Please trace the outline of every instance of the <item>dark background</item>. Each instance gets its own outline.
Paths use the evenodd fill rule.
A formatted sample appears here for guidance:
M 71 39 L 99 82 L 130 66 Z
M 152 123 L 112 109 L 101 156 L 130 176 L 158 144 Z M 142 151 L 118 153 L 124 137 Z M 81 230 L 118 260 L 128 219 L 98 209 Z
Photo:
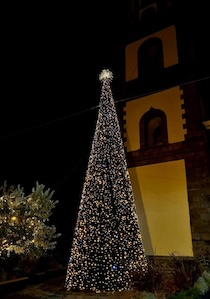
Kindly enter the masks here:
M 8 185 L 19 185 L 24 188 L 26 196 L 38 182 L 55 191 L 52 199 L 59 201 L 50 220 L 62 235 L 58 240 L 57 250 L 59 255 L 65 260 L 68 256 L 83 184 L 97 116 L 101 85 L 98 79 L 99 74 L 104 67 L 114 71 L 116 67 L 115 59 L 118 51 L 120 36 L 123 34 L 125 11 L 121 1 L 121 9 L 116 9 L 119 2 L 115 1 L 116 6 L 113 6 L 113 0 L 95 1 L 91 4 L 86 1 L 81 1 L 65 3 L 56 2 L 40 3 L 34 2 L 26 3 L 10 4 L 2 10 L 3 15 L 3 23 L 1 47 L 2 52 L 1 61 L 2 69 L 0 129 L 1 155 L 0 182 L 2 186 L 5 180 Z

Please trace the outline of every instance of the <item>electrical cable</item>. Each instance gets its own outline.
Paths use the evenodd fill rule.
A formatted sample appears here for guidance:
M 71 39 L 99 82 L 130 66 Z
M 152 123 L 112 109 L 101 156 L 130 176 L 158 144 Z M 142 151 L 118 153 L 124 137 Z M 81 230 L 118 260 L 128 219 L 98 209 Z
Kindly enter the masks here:
M 2 137 L 0 137 L 0 140 L 3 140 L 7 138 L 11 137 L 30 131 L 55 123 L 75 116 L 78 115 L 88 112 L 95 109 L 99 108 L 99 105 L 83 110 L 79 111 L 69 115 L 56 119 L 49 121 L 45 123 L 24 129 L 17 132 L 12 133 Z M 206 77 L 190 81 L 182 83 L 183 84 L 178 84 L 179 86 L 183 86 L 199 82 L 209 79 L 210 79 L 210 76 Z M 164 90 L 171 88 L 175 86 L 171 86 L 169 87 L 168 87 L 143 94 L 138 95 L 138 97 L 142 97 L 146 96 L 163 91 Z M 133 99 L 137 98 L 137 96 L 132 96 L 134 97 L 126 98 L 125 98 L 121 100 L 115 101 L 116 104 L 119 103 L 132 100 Z

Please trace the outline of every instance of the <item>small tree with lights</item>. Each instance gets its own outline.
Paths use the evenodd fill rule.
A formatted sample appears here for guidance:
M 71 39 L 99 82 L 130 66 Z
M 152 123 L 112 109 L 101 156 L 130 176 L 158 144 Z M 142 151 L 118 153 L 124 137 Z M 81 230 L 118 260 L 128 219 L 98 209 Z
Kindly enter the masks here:
M 56 244 L 56 238 L 60 236 L 60 234 L 56 233 L 56 227 L 53 225 L 48 225 L 49 218 L 58 201 L 53 201 L 52 198 L 54 191 L 50 191 L 50 189 L 45 190 L 45 186 L 37 182 L 31 193 L 25 196 L 24 189 L 19 186 L 13 186 L 7 187 L 6 181 L 1 188 L 0 205 L 0 256 L 8 257 L 12 254 L 35 257 L 39 257 L 45 255 L 47 251 L 55 248 Z
M 98 116 L 84 184 L 72 243 L 65 284 L 67 290 L 89 290 L 99 292 L 108 292 L 129 290 L 132 277 L 132 273 L 140 270 L 146 273 L 147 269 L 147 262 L 141 236 L 127 163 L 117 114 L 110 86 L 113 75 L 109 70 L 103 70 L 99 76 L 102 86 Z

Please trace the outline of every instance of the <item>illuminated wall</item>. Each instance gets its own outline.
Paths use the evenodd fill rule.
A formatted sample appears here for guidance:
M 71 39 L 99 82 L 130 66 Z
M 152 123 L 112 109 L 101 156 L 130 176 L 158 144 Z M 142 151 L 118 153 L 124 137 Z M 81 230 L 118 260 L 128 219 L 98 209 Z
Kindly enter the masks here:
M 126 125 L 126 135 L 123 136 L 127 138 L 126 139 L 125 145 L 128 152 L 133 151 L 140 149 L 140 136 L 139 123 L 141 118 L 151 107 L 162 110 L 166 115 L 167 119 L 168 141 L 169 143 L 173 143 L 183 141 L 187 130 L 183 128 L 185 121 L 182 116 L 184 113 L 183 106 L 184 100 L 181 98 L 182 92 L 179 87 L 174 87 L 154 94 L 131 101 L 127 102 L 124 108 L 125 114 L 124 118 Z
M 169 255 L 173 252 L 183 255 L 193 256 L 188 200 L 185 165 L 184 160 L 177 160 L 168 162 L 152 164 L 133 168 L 129 168 L 133 187 L 144 244 L 147 255 Z M 140 149 L 140 119 L 151 107 L 162 110 L 166 114 L 168 137 L 168 144 L 183 141 L 187 130 L 183 128 L 186 120 L 182 117 L 184 113 L 183 105 L 182 92 L 179 87 L 174 87 L 169 89 L 127 102 L 124 108 L 125 112 L 124 116 L 126 133 L 126 141 L 125 145 L 128 152 Z
M 153 34 L 146 37 L 138 40 L 126 46 L 125 53 L 126 58 L 125 60 L 126 66 L 125 64 L 126 70 L 125 68 L 126 82 L 139 78 L 138 77 L 138 50 L 141 45 L 148 39 L 151 38 L 156 37 L 161 39 L 163 45 L 163 49 L 164 67 L 165 68 L 178 64 L 178 56 L 176 40 L 176 30 L 174 26 L 170 26 L 166 28 Z
M 132 168 L 129 169 L 131 177 L 138 214 L 142 234 L 143 242 L 147 255 L 156 255 L 167 256 L 174 252 L 177 254 L 189 256 L 193 256 L 190 223 L 186 180 L 185 165 L 184 160 L 177 160 L 179 161 L 174 161 Z
M 180 255 L 193 256 L 191 230 L 188 201 L 188 196 L 186 176 L 185 161 L 181 159 L 179 160 L 151 164 L 129 168 L 132 182 L 143 240 L 147 255 L 167 256 L 174 252 Z M 140 129 L 140 119 L 144 120 L 143 116 L 148 115 L 151 108 L 157 109 L 162 111 L 166 117 L 167 135 L 167 144 L 173 144 L 185 141 L 185 135 L 187 135 L 185 113 L 185 101 L 183 92 L 178 85 L 143 97 L 139 96 L 134 100 L 126 101 L 124 108 L 124 144 L 127 152 L 134 152 L 140 150 L 134 154 L 140 157 L 147 148 L 141 149 L 141 143 L 143 147 L 146 143 L 139 140 L 145 140 L 143 135 L 141 139 L 140 133 L 145 131 Z M 158 38 L 161 42 L 161 46 L 163 65 L 163 70 L 179 64 L 176 32 L 176 28 L 172 25 L 159 31 L 135 41 L 127 45 L 125 51 L 125 78 L 126 82 L 138 79 L 139 64 L 141 60 L 138 61 L 139 49 L 141 49 L 147 40 L 154 38 Z M 163 150 L 163 145 L 159 150 Z M 151 153 L 154 148 L 150 148 Z

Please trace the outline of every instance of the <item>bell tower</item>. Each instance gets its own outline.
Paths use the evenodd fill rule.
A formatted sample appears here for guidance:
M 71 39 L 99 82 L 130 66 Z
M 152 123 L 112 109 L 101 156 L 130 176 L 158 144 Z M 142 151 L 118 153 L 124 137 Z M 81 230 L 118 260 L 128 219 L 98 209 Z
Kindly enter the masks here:
M 198 34 L 191 32 L 195 26 L 193 22 L 197 10 L 190 1 L 182 1 L 164 0 L 160 1 L 144 0 L 128 0 L 128 8 L 127 29 L 124 48 L 124 74 L 118 96 L 121 100 L 119 106 L 124 140 L 130 172 L 146 254 L 150 256 L 168 256 L 173 253 L 183 256 L 192 256 L 202 248 L 210 246 L 210 150 L 209 136 L 210 108 L 208 101 L 210 94 L 208 87 L 210 80 L 207 75 L 209 71 L 204 62 L 209 60 L 208 56 L 200 57 L 201 41 Z

